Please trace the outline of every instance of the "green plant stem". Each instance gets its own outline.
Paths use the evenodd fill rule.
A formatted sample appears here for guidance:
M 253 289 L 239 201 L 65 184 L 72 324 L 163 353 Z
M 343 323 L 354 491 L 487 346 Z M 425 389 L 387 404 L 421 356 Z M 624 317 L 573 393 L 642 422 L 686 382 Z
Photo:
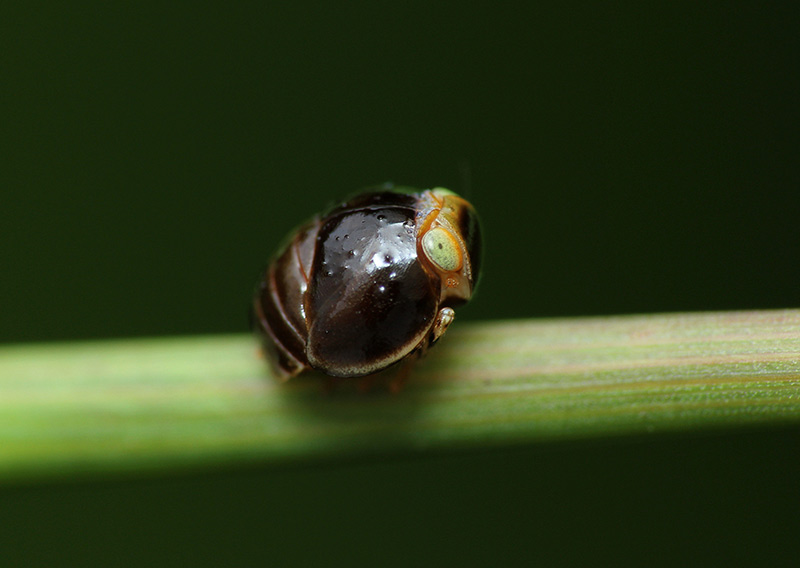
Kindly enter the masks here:
M 345 380 L 331 392 L 325 391 L 323 377 L 312 374 L 281 383 L 272 378 L 264 361 L 258 358 L 255 339 L 247 335 L 168 338 L 3 346 L 0 350 L 0 481 L 119 472 L 166 471 L 226 464 L 322 461 L 354 457 L 443 451 L 452 448 L 482 448 L 540 441 L 740 427 L 746 425 L 800 423 L 800 310 L 659 315 L 550 320 L 526 320 L 454 325 L 443 340 L 415 367 L 404 391 L 394 396 L 379 380 L 367 394 L 353 386 L 359 381 Z

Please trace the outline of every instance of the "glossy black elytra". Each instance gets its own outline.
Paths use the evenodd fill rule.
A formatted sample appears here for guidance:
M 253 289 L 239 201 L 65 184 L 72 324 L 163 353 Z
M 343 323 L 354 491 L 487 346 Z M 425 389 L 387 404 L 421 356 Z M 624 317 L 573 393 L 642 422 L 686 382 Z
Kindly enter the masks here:
M 466 302 L 472 295 L 480 269 L 481 237 L 476 211 L 468 202 L 451 191 L 437 188 L 418 192 L 377 191 L 360 194 L 299 227 L 274 258 L 257 287 L 254 300 L 255 320 L 265 351 L 282 378 L 288 378 L 310 368 L 338 377 L 356 377 L 375 373 L 411 355 L 423 353 L 440 338 L 455 317 L 453 308 Z

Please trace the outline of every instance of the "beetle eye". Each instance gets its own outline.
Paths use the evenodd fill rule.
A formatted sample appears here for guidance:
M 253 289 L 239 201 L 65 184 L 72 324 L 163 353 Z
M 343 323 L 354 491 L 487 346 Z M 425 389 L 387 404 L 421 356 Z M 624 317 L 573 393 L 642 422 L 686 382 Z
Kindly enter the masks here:
M 430 230 L 423 236 L 422 243 L 422 248 L 429 260 L 445 271 L 455 271 L 460 269 L 462 265 L 462 255 L 458 244 L 452 234 L 439 226 Z

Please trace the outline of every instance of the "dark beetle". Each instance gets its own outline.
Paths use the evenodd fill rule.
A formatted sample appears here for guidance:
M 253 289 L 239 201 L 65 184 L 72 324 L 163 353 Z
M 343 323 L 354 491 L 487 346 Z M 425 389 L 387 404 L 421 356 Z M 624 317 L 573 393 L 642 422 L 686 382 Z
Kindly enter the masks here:
M 453 308 L 466 302 L 472 294 L 480 269 L 481 239 L 476 211 L 467 201 L 447 189 L 439 188 L 418 192 L 378 191 L 361 194 L 301 226 L 274 258 L 257 287 L 254 302 L 255 323 L 261 335 L 265 351 L 284 379 L 310 368 L 338 377 L 358 377 L 379 371 L 414 353 L 422 354 L 440 338 L 454 318 Z

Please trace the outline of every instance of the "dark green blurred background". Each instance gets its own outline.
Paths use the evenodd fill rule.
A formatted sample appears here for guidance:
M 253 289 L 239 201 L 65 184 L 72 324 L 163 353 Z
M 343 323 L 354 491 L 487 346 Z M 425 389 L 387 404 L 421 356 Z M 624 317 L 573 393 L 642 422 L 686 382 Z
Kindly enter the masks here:
M 359 3 L 220 3 L 210 7 L 188 2 L 82 3 L 13 2 L 3 6 L 0 21 L 2 128 L 0 132 L 0 254 L 4 267 L 0 342 L 245 331 L 251 286 L 276 244 L 298 221 L 359 188 L 383 181 L 466 190 L 482 215 L 486 238 L 485 272 L 476 301 L 459 312 L 459 320 L 687 310 L 797 307 L 798 280 L 800 11 L 795 3 L 678 2 L 665 5 L 519 2 L 481 6 L 452 2 Z M 503 565 L 542 550 L 551 563 L 566 551 L 611 560 L 628 542 L 628 557 L 670 564 L 685 558 L 757 558 L 767 548 L 779 558 L 797 521 L 796 460 L 799 436 L 795 430 L 758 438 L 726 437 L 723 443 L 695 439 L 614 446 L 607 463 L 597 447 L 531 451 L 298 473 L 230 474 L 200 481 L 136 482 L 7 493 L 4 525 L 19 526 L 45 566 L 74 557 L 136 564 L 136 550 L 171 566 L 181 559 L 286 565 L 294 550 L 334 564 L 370 560 L 371 565 Z M 197 541 L 203 517 L 227 530 L 207 553 Z M 704 549 L 703 531 L 732 545 Z M 112 548 L 98 552 L 89 534 Z
M 491 8 L 449 3 L 367 3 L 277 6 L 256 1 L 203 9 L 193 3 L 138 2 L 132 6 L 97 2 L 84 6 L 25 3 L 2 22 L 2 256 L 5 268 L 0 341 L 242 331 L 253 282 L 279 240 L 302 219 L 358 188 L 387 180 L 423 187 L 442 185 L 468 192 L 482 215 L 486 237 L 485 273 L 477 300 L 458 314 L 461 320 L 685 310 L 797 306 L 800 166 L 798 9 L 744 4 L 672 3 L 668 6 L 515 3 Z M 466 162 L 472 174 L 468 185 L 461 173 Z

